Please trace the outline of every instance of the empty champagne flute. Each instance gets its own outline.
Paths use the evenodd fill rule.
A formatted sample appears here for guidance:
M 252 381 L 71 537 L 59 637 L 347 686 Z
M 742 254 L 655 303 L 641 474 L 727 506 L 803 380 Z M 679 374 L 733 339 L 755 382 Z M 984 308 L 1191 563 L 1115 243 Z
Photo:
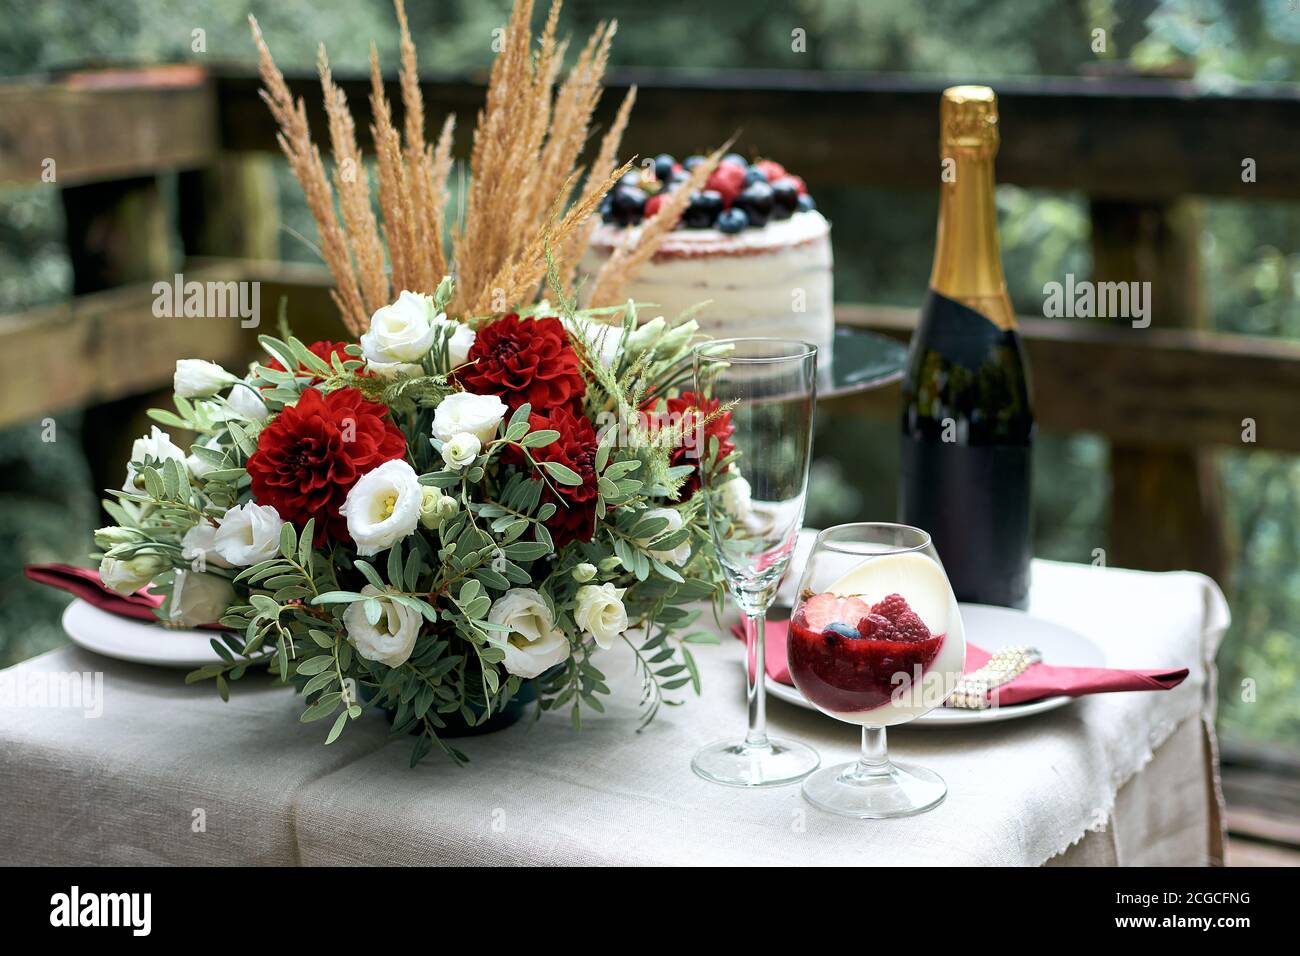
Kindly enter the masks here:
M 769 787 L 798 782 L 818 767 L 819 755 L 802 743 L 769 737 L 765 729 L 765 615 L 787 570 L 803 520 L 811 452 L 816 390 L 817 348 L 809 343 L 771 338 L 737 338 L 706 342 L 694 352 L 694 383 L 697 402 L 706 414 L 731 414 L 733 451 L 714 438 L 700 449 L 699 469 L 711 533 L 729 591 L 742 614 L 746 647 L 748 730 L 742 739 L 729 738 L 709 744 L 694 755 L 692 766 L 697 775 L 714 782 L 738 787 Z

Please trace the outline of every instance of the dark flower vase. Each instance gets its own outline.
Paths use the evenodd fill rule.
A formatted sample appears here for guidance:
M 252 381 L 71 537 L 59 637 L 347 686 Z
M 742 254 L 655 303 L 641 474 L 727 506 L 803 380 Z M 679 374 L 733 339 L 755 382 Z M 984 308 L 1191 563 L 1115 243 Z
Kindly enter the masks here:
M 536 690 L 531 680 L 525 680 L 514 696 L 502 709 L 497 711 L 484 723 L 472 726 L 466 722 L 459 711 L 441 715 L 446 727 L 438 729 L 438 736 L 444 738 L 478 736 L 502 730 L 514 725 L 523 717 L 528 705 L 536 700 Z M 383 710 L 391 725 L 396 714 L 396 708 L 384 706 Z M 367 702 L 373 698 L 374 692 L 363 685 L 362 696 Z M 418 725 L 411 733 L 423 732 Z

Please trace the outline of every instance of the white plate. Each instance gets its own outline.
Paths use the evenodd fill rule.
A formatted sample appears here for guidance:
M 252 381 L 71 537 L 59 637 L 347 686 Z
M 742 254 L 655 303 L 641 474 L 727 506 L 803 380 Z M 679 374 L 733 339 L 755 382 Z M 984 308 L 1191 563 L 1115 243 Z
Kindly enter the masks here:
M 1045 663 L 1061 666 L 1105 667 L 1105 659 L 1101 649 L 1089 639 L 1066 627 L 1014 609 L 963 603 L 960 607 L 967 641 L 991 652 L 1013 645 L 1030 645 L 1040 650 Z M 1063 695 L 1027 703 L 977 710 L 940 707 L 902 726 L 946 727 L 994 722 L 1024 717 L 1056 709 L 1073 699 Z M 773 696 L 806 709 L 817 710 L 795 687 L 779 683 L 766 676 L 766 690 Z
M 208 643 L 219 632 L 196 630 L 174 630 L 160 625 L 115 615 L 97 608 L 78 597 L 65 608 L 62 620 L 63 628 L 74 643 L 86 649 L 116 659 L 165 667 L 192 669 L 222 660 Z

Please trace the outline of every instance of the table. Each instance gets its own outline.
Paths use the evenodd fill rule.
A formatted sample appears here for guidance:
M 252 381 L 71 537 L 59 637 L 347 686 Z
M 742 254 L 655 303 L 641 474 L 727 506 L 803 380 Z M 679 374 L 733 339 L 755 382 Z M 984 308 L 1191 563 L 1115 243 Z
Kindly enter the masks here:
M 179 673 L 112 661 L 75 648 L 59 649 L 0 673 L 0 679 L 34 684 L 68 671 L 103 673 L 103 714 L 93 718 L 68 707 L 0 706 L 0 864 L 556 864 L 1205 864 L 1222 860 L 1223 832 L 1213 730 L 1215 650 L 1228 618 L 1222 596 L 1210 580 L 1192 573 L 1154 574 L 1035 561 L 1031 611 L 1078 628 L 1101 645 L 1113 666 L 1189 666 L 1190 677 L 1174 691 L 1093 696 L 1039 717 L 972 728 L 890 730 L 891 753 L 935 768 L 949 782 L 949 798 L 932 813 L 894 821 L 855 821 L 827 815 L 804 804 L 797 786 L 754 792 L 717 787 L 694 777 L 688 759 L 699 745 L 744 727 L 742 646 L 731 639 L 697 653 L 705 690 L 637 734 L 629 659 L 605 661 L 616 691 L 627 690 L 604 718 L 589 717 L 578 735 L 559 714 L 461 743 L 473 763 L 461 769 L 436 756 L 408 771 L 408 743 L 388 744 L 384 718 L 367 716 L 330 747 L 321 746 L 328 722 L 300 725 L 294 695 L 261 677 L 238 682 L 224 705 L 209 686 L 185 686 Z M 768 715 L 773 730 L 814 744 L 828 763 L 851 758 L 858 742 L 853 728 L 773 700 Z

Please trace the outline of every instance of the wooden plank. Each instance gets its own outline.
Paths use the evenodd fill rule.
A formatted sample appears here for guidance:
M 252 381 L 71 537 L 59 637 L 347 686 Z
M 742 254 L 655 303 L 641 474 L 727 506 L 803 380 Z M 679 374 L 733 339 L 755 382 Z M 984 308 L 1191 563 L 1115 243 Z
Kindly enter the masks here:
M 998 181 L 1022 186 L 1077 190 L 1096 197 L 1157 199 L 1193 194 L 1262 198 L 1300 198 L 1300 152 L 1291 147 L 1300 121 L 1300 90 L 1288 85 L 1242 87 L 1227 95 L 1212 93 L 1185 79 L 1093 77 L 997 81 L 1003 137 L 998 162 Z M 610 73 L 598 119 L 606 127 L 629 83 L 640 86 L 636 109 L 623 145 L 625 155 L 684 154 L 706 150 L 741 129 L 741 152 L 771 153 L 817 187 L 863 185 L 933 189 L 937 178 L 938 97 L 943 85 L 935 80 L 894 75 L 797 71 L 735 71 L 695 74 L 658 70 L 623 70 Z M 276 150 L 273 121 L 257 96 L 257 78 L 246 66 L 216 69 L 222 143 L 229 149 Z M 482 104 L 481 79 L 430 75 L 422 84 L 432 137 L 448 111 L 460 117 L 458 151 L 464 156 L 473 119 Z M 290 87 L 308 103 L 314 134 L 323 141 L 325 127 L 316 77 L 302 74 L 289 77 Z M 358 75 L 339 79 L 356 114 L 359 135 L 368 129 L 367 81 Z M 1242 182 L 1242 161 L 1256 160 L 1257 182 Z M 389 97 L 397 102 L 397 85 L 389 83 Z
M 157 318 L 152 313 L 153 294 L 150 282 L 79 297 L 67 303 L 0 318 L 0 376 L 6 383 L 0 407 L 0 428 L 63 411 L 86 407 L 157 389 L 170 383 L 177 358 L 202 357 L 234 368 L 254 355 L 257 329 L 242 329 L 237 319 Z M 198 280 L 239 278 L 228 269 L 187 270 L 185 278 Z
M 51 181 L 46 173 L 47 161 L 53 160 L 54 182 L 61 186 L 121 178 L 204 165 L 215 157 L 217 147 L 215 90 L 200 67 L 183 65 L 130 71 L 110 70 L 67 74 L 56 79 L 18 79 L 0 83 L 0 185 L 31 185 Z
M 1300 343 L 1186 330 L 1113 328 L 1079 321 L 1023 317 L 1019 320 L 1027 349 L 1039 423 L 1053 431 L 1088 431 L 1116 439 L 1157 446 L 1221 445 L 1242 448 L 1242 418 L 1256 419 L 1257 447 L 1300 453 L 1300 434 L 1293 425 L 1300 387 Z M 914 310 L 842 304 L 836 308 L 837 321 L 908 339 L 917 319 Z M 893 418 L 898 410 L 896 389 L 888 389 L 847 400 L 872 417 Z
M 1074 321 L 1022 318 L 1021 325 L 1028 349 L 1042 427 L 1057 431 L 1081 431 L 1162 445 L 1240 444 L 1240 419 L 1247 413 L 1258 419 L 1258 447 L 1300 453 L 1300 434 L 1291 424 L 1300 387 L 1300 344 L 1191 331 L 1114 329 Z M 151 313 L 152 291 L 145 285 L 77 299 L 73 303 L 0 318 L 0 376 L 7 384 L 0 426 L 167 383 L 178 357 L 202 357 L 221 362 L 238 362 L 254 355 L 257 329 L 243 330 L 234 319 L 155 319 Z M 272 329 L 279 299 L 287 296 L 290 323 L 301 337 L 343 337 L 343 328 L 329 299 L 330 276 L 322 266 L 202 260 L 186 264 L 186 279 L 247 279 L 261 282 L 262 330 Z M 877 306 L 839 305 L 836 320 L 907 340 L 915 323 L 915 310 Z M 898 411 L 898 392 L 892 387 L 843 400 L 841 407 L 883 420 L 894 420 Z

